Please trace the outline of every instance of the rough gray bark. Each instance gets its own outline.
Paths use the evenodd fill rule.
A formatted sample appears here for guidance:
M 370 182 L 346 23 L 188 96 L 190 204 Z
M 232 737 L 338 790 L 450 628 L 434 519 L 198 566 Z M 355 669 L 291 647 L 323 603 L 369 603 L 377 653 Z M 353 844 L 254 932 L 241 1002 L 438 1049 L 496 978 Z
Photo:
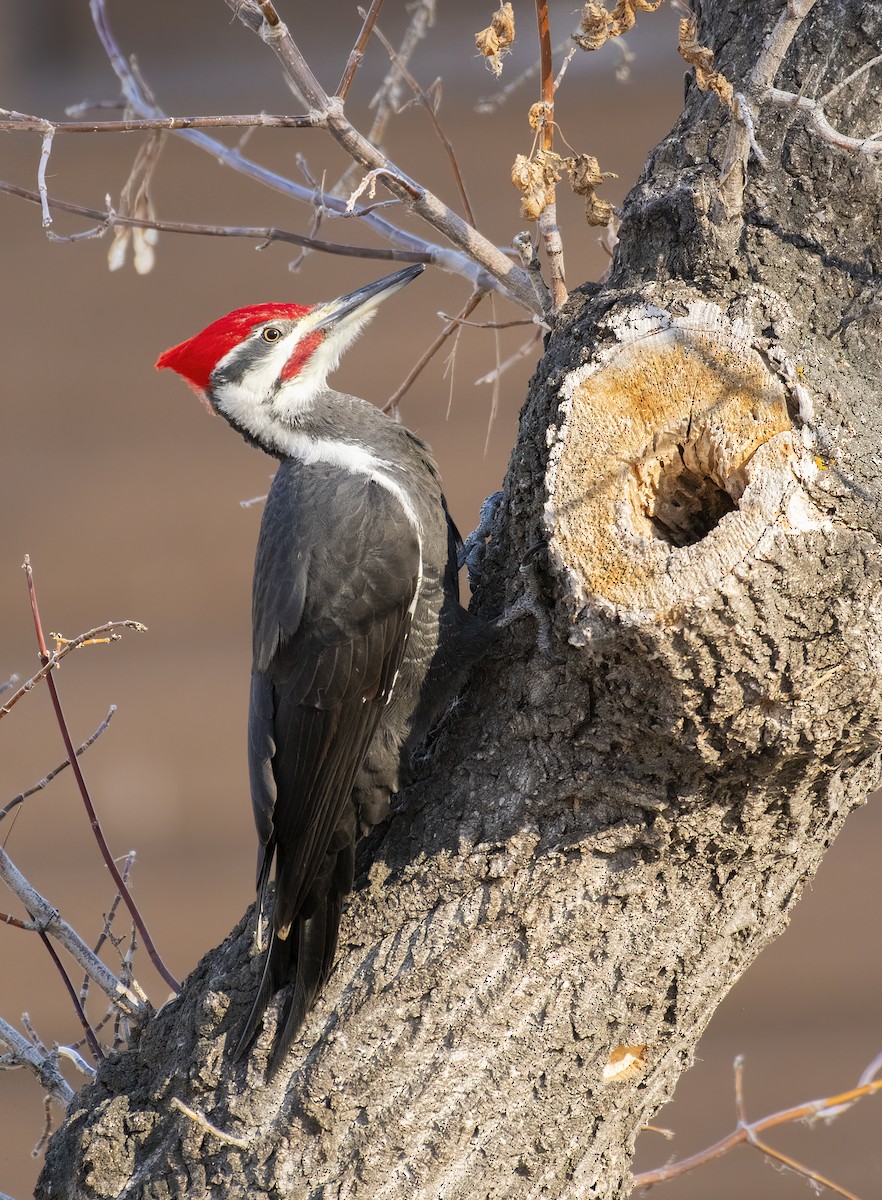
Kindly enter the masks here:
M 690 87 L 680 124 L 656 150 L 628 201 L 611 280 L 574 296 L 553 335 L 529 393 L 480 600 L 491 611 L 515 600 L 529 578 L 552 619 L 555 662 L 538 649 L 532 621 L 515 626 L 501 654 L 483 665 L 438 734 L 419 779 L 379 837 L 344 919 L 339 965 L 280 1079 L 267 1088 L 261 1076 L 273 1030 L 266 1029 L 250 1062 L 231 1066 L 227 1057 L 257 981 L 251 931 L 243 923 L 196 968 L 183 993 L 81 1092 L 50 1148 L 38 1195 L 55 1197 L 551 1197 L 626 1196 L 635 1134 L 670 1095 L 716 1005 L 760 950 L 785 927 L 790 910 L 847 816 L 879 778 L 880 667 L 879 324 L 879 170 L 875 159 L 824 144 L 795 109 L 765 103 L 754 115 L 768 167 L 749 162 L 743 198 L 719 192 L 732 119 L 716 97 Z M 805 19 L 774 84 L 820 96 L 873 56 L 882 38 L 882 4 L 821 0 Z M 780 0 L 705 6 L 699 34 L 738 91 L 782 10 Z M 881 127 L 879 71 L 867 72 L 829 101 L 828 117 L 845 132 L 861 136 Z M 632 1047 L 632 1071 L 604 1075 L 618 1047 Z M 207 1117 L 215 1132 L 180 1110 L 174 1100 Z

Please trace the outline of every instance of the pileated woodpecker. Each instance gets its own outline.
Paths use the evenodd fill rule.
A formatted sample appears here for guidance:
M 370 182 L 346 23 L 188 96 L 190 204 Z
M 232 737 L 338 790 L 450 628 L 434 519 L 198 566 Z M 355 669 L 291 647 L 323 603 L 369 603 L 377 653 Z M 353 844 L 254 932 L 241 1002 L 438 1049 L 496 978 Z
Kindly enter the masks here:
M 177 371 L 247 440 L 281 461 L 266 503 L 257 548 L 253 585 L 253 660 L 248 737 L 251 792 L 259 843 L 257 874 L 258 928 L 262 928 L 273 859 L 276 879 L 271 933 L 259 989 L 235 1053 L 248 1051 L 272 995 L 290 984 L 267 1073 L 273 1075 L 332 968 L 343 899 L 353 884 L 356 837 L 384 819 L 412 751 L 489 637 L 485 624 L 460 606 L 456 563 L 458 535 L 448 514 L 436 465 L 426 444 L 366 401 L 330 389 L 325 378 L 383 301 L 422 272 L 422 265 L 404 269 L 332 302 L 308 307 L 274 302 L 236 310 L 161 356 L 156 365 Z

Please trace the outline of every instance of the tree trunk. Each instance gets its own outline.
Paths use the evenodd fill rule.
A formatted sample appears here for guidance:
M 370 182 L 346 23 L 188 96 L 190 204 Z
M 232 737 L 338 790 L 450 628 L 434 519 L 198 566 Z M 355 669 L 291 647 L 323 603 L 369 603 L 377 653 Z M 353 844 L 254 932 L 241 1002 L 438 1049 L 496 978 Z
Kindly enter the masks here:
M 714 66 L 747 95 L 766 166 L 745 159 L 748 136 L 717 96 L 690 84 L 684 114 L 628 198 L 610 281 L 575 294 L 555 329 L 530 390 L 477 603 L 494 613 L 529 587 L 551 627 L 552 655 L 531 619 L 517 623 L 445 719 L 413 785 L 373 844 L 343 922 L 338 968 L 278 1080 L 262 1082 L 272 1029 L 266 1027 L 250 1060 L 232 1066 L 228 1057 L 257 983 L 252 925 L 243 923 L 199 965 L 178 997 L 80 1093 L 50 1147 L 38 1197 L 260 1197 L 481 1198 L 626 1196 L 635 1135 L 670 1096 L 717 1004 L 761 949 L 776 936 L 848 813 L 879 779 L 880 613 L 878 179 L 876 159 L 823 142 L 802 110 L 763 100 L 765 85 L 820 97 L 869 59 L 882 40 L 882 6 L 862 0 L 818 2 L 800 26 L 777 76 L 750 76 L 783 7 L 763 0 L 745 6 L 705 3 L 698 39 L 718 52 Z M 829 120 L 859 137 L 881 127 L 878 69 L 862 74 L 825 104 Z

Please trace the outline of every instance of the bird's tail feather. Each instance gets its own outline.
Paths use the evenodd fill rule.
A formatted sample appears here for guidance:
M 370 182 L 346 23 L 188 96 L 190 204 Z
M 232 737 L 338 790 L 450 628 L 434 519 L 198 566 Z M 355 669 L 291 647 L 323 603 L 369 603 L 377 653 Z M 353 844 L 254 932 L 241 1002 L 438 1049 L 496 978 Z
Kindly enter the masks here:
M 337 946 L 337 935 L 342 905 L 342 895 L 332 888 L 309 917 L 296 919 L 298 951 L 292 972 L 288 979 L 291 989 L 280 1016 L 275 1042 L 267 1067 L 267 1080 L 272 1079 L 282 1063 L 304 1020 L 317 998 L 331 971 Z
M 267 1080 L 275 1074 L 330 973 L 337 947 L 337 936 L 344 895 L 332 886 L 309 917 L 299 916 L 293 920 L 288 938 L 281 939 L 274 933 L 267 948 L 259 987 L 248 1017 L 232 1056 L 234 1061 L 241 1059 L 251 1048 L 266 1010 L 275 993 L 288 984 L 290 990 L 279 1018 L 277 1035 L 267 1068 Z

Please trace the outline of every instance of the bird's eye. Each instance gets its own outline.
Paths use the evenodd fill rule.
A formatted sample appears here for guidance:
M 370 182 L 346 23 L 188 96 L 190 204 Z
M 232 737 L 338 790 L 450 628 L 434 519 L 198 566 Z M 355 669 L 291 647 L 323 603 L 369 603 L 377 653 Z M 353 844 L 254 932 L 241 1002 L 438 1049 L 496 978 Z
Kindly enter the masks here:
M 272 343 L 277 342 L 282 336 L 282 331 L 275 327 L 268 327 L 263 330 L 262 335 L 263 340 Z

